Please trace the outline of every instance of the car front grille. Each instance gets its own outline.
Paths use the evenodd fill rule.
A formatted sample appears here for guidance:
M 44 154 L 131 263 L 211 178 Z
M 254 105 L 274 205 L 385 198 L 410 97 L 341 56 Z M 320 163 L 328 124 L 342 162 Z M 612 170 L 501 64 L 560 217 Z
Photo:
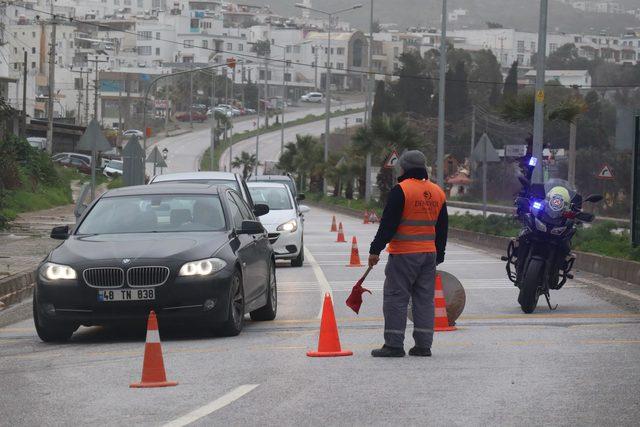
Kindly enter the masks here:
M 93 268 L 84 270 L 83 277 L 88 286 L 99 288 L 114 288 L 121 287 L 124 283 L 124 273 L 123 269 L 115 267 L 106 267 L 102 268 Z
M 279 237 L 280 233 L 269 233 L 268 236 L 269 240 L 271 244 L 275 243 Z
M 162 266 L 142 266 L 138 267 L 131 267 L 127 272 L 127 280 L 130 287 L 148 287 L 159 286 L 163 284 L 168 280 L 170 272 L 169 268 Z

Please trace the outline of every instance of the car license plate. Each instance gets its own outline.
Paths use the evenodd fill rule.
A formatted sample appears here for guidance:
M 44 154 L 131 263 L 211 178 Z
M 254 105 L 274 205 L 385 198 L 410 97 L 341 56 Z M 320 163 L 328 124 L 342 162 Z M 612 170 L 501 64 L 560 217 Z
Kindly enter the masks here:
M 155 289 L 116 289 L 112 290 L 99 290 L 97 298 L 99 302 L 122 301 L 142 301 L 155 300 Z

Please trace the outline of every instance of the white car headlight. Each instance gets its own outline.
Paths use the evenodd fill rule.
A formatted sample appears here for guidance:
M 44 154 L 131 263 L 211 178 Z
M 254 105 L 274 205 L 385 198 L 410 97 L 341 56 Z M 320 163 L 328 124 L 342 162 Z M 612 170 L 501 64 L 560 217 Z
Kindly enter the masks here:
M 297 230 L 298 225 L 296 220 L 294 219 L 293 219 L 289 221 L 285 223 L 284 223 L 277 227 L 277 231 L 281 231 L 294 232 Z
M 189 262 L 183 265 L 180 270 L 178 276 L 205 276 L 213 274 L 223 269 L 227 264 L 224 260 L 217 258 L 211 258 L 207 259 Z
M 77 278 L 77 275 L 74 269 L 69 266 L 63 265 L 47 262 L 42 266 L 40 271 L 43 276 L 48 280 L 73 280 Z

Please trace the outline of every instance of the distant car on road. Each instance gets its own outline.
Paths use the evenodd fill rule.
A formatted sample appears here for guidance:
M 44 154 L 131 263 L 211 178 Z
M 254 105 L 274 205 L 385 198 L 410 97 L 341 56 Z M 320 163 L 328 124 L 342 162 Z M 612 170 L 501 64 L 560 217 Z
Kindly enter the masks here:
M 277 291 L 274 255 L 263 227 L 240 196 L 227 186 L 193 185 L 163 185 L 127 187 L 107 192 L 89 207 L 72 231 L 69 226 L 55 227 L 50 234 L 52 238 L 65 241 L 52 251 L 38 267 L 33 303 L 34 324 L 39 337 L 46 342 L 66 341 L 80 325 L 99 325 L 132 321 L 142 322 L 153 309 L 160 319 L 178 319 L 195 321 L 218 333 L 228 336 L 238 335 L 243 330 L 245 313 L 249 312 L 253 321 L 275 320 L 277 312 Z
M 111 159 L 106 165 L 103 170 L 104 175 L 111 178 L 115 178 L 123 175 L 123 161 L 119 160 Z
M 121 134 L 125 137 L 135 136 L 139 138 L 143 138 L 144 137 L 144 133 L 142 131 L 135 129 L 130 129 L 125 131 Z
M 157 175 L 152 178 L 149 184 L 168 183 L 192 183 L 221 185 L 225 185 L 237 191 L 243 198 L 248 205 L 254 208 L 254 204 L 247 185 L 240 174 L 229 172 L 206 172 L 197 172 L 177 173 Z
M 192 111 L 191 116 L 192 120 L 198 122 L 203 122 L 207 120 L 207 115 L 203 113 L 201 113 L 197 111 Z M 187 122 L 190 121 L 190 117 L 188 112 L 180 112 L 175 115 L 175 118 L 179 121 L 183 122 Z
M 248 186 L 253 199 L 257 203 L 263 203 L 269 206 L 269 212 L 259 219 L 268 231 L 269 240 L 274 250 L 276 259 L 284 259 L 291 260 L 292 267 L 299 267 L 303 265 L 304 259 L 304 244 L 303 233 L 304 223 L 302 215 L 310 210 L 307 206 L 298 205 L 288 186 L 282 183 L 270 182 L 249 182 Z
M 294 179 L 289 175 L 256 175 L 248 178 L 248 182 L 273 182 L 282 183 L 287 185 L 291 191 L 293 196 L 297 201 L 301 201 L 305 199 L 304 194 L 298 193 L 296 184 Z
M 47 139 L 43 137 L 26 137 L 27 141 L 31 147 L 35 148 L 35 149 L 43 151 L 46 150 L 47 143 Z
M 323 94 L 318 92 L 311 92 L 303 95 L 302 94 L 301 101 L 305 102 L 318 103 L 319 103 L 323 101 Z
M 52 161 L 62 166 L 69 168 L 73 168 L 77 170 L 82 173 L 89 174 L 91 173 L 91 156 L 81 154 L 77 153 L 70 153 L 66 152 L 57 154 L 52 157 Z

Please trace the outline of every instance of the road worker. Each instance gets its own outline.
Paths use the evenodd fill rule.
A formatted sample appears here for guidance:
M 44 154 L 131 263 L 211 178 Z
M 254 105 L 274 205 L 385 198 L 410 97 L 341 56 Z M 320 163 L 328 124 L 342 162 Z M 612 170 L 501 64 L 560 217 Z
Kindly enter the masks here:
M 409 356 L 431 356 L 434 321 L 434 293 L 436 265 L 444 261 L 448 227 L 448 218 L 445 193 L 440 187 L 428 180 L 425 155 L 416 149 L 404 153 L 399 160 L 400 171 L 399 184 L 391 188 L 376 236 L 370 245 L 369 266 L 378 264 L 380 252 L 388 245 L 389 258 L 385 270 L 386 277 L 383 290 L 384 338 L 385 343 L 382 348 L 371 351 L 373 357 L 401 357 L 405 356 L 404 341 L 409 299 L 412 298 L 414 347 L 409 350 Z

